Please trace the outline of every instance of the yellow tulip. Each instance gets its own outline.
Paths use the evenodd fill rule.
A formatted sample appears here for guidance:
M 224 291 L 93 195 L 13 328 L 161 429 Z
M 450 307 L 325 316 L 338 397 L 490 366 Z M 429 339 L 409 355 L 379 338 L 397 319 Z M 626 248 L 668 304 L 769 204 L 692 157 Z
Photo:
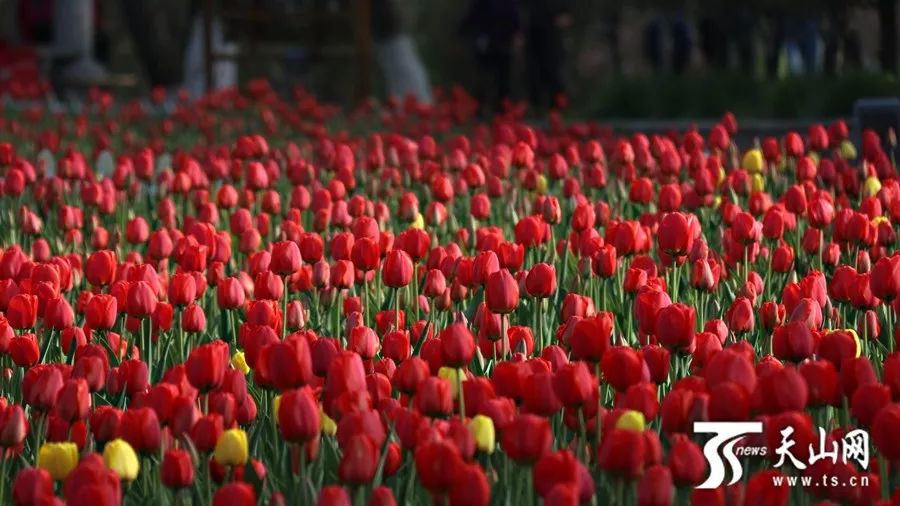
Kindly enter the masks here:
M 231 360 L 232 366 L 246 376 L 250 372 L 250 368 L 246 361 L 246 358 L 244 352 L 240 351 L 234 354 Z
M 857 332 L 853 329 L 847 328 L 845 331 L 851 334 L 854 340 L 856 347 L 855 359 L 856 358 L 860 357 L 861 353 L 861 342 Z
M 221 434 L 216 444 L 214 451 L 214 458 L 219 464 L 232 466 L 243 465 L 247 462 L 249 455 L 247 434 L 242 429 L 230 429 Z
M 633 410 L 628 410 L 620 416 L 616 422 L 615 427 L 617 429 L 632 430 L 630 431 L 643 432 L 645 429 L 645 419 L 643 413 Z
M 748 172 L 752 174 L 761 172 L 764 167 L 764 159 L 760 149 L 751 149 L 744 154 L 742 161 L 742 167 Z
M 40 448 L 37 459 L 37 467 L 46 470 L 54 480 L 59 481 L 65 479 L 68 475 L 77 465 L 79 458 L 78 449 L 75 443 L 69 442 L 60 442 L 58 443 L 44 443 Z
M 871 220 L 871 222 L 874 226 L 878 226 L 882 223 L 890 223 L 890 221 L 886 216 L 882 215 L 878 216 L 877 216 Z
M 129 443 L 122 439 L 116 439 L 106 444 L 103 453 L 103 460 L 107 467 L 115 472 L 122 480 L 131 481 L 136 478 L 140 470 L 140 462 L 135 452 Z
M 320 408 L 321 433 L 328 436 L 334 436 L 336 433 L 336 422 L 331 418 Z
M 723 167 L 720 166 L 718 169 L 717 176 L 717 184 L 721 184 L 723 182 L 726 177 L 726 172 Z
M 542 174 L 540 174 L 537 179 L 536 190 L 538 194 L 542 195 L 546 193 L 548 186 L 547 178 Z
M 857 151 L 853 143 L 848 140 L 844 140 L 840 145 L 840 156 L 846 160 L 853 160 L 857 158 Z
M 869 197 L 874 196 L 879 192 L 882 187 L 879 179 L 875 176 L 870 176 L 865 180 L 864 185 L 864 194 Z
M 492 418 L 480 414 L 473 417 L 468 423 L 468 427 L 475 441 L 478 450 L 487 454 L 494 453 L 496 437 L 495 429 Z
M 276 425 L 279 424 L 279 413 L 282 396 L 278 395 L 273 398 L 273 414 Z
M 751 182 L 752 190 L 755 192 L 763 192 L 765 188 L 765 181 L 761 174 L 758 173 L 753 175 Z
M 421 213 L 417 213 L 413 221 L 408 228 L 415 229 L 424 229 L 425 224 L 423 215 Z
M 449 367 L 440 367 L 438 376 L 448 382 L 450 386 L 453 399 L 457 399 L 459 393 L 458 390 L 458 381 L 464 381 L 467 379 L 465 373 L 462 369 L 457 369 Z

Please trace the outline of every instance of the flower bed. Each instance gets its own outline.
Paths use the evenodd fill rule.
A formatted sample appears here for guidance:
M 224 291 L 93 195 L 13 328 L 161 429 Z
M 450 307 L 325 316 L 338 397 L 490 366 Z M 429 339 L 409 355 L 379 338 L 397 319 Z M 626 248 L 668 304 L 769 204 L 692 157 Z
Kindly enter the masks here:
M 0 117 L 0 390 L 1 504 L 423 504 L 782 504 L 825 500 L 857 506 L 890 499 L 897 481 L 900 355 L 895 354 L 900 262 L 894 251 L 900 200 L 892 137 L 865 132 L 860 147 L 851 144 L 843 121 L 739 147 L 732 142 L 739 125 L 729 113 L 709 131 L 620 138 L 594 124 L 564 123 L 555 112 L 540 130 L 525 123 L 519 110 L 477 125 L 472 101 L 458 89 L 439 95 L 435 107 L 396 102 L 340 113 L 300 91 L 290 101 L 276 97 L 262 80 L 242 92 L 223 92 L 168 108 L 160 91 L 147 103 L 120 103 L 96 91 L 79 114 L 55 114 L 34 105 Z

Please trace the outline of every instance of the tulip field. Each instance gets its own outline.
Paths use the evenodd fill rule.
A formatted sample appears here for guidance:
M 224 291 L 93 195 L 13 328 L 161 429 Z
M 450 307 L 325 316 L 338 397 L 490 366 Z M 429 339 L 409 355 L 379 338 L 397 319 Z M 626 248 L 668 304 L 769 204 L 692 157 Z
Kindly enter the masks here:
M 126 102 L 95 90 L 81 109 L 60 114 L 38 103 L 6 104 L 0 118 L 0 504 L 25 505 L 538 505 L 676 505 L 892 504 L 900 499 L 900 353 L 897 349 L 900 284 L 900 254 L 896 253 L 900 200 L 894 132 L 853 134 L 842 119 L 739 144 L 740 122 L 727 112 L 711 129 L 624 136 L 560 110 L 532 122 L 518 108 L 484 121 L 476 118 L 474 101 L 459 89 L 438 93 L 435 105 L 393 101 L 340 111 L 301 91 L 281 98 L 262 80 L 243 89 L 218 92 L 193 101 L 156 92 L 145 101 Z

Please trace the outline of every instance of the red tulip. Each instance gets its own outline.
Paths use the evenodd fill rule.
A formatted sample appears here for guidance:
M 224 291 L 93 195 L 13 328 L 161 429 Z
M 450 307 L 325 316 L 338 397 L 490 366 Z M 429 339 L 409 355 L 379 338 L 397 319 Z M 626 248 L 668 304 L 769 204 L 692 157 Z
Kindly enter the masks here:
M 156 413 L 150 408 L 134 408 L 126 410 L 121 418 L 120 425 L 120 437 L 129 443 L 136 452 L 150 454 L 158 451 L 161 444 L 161 428 Z
M 48 327 L 56 330 L 60 330 L 68 328 L 72 326 L 74 322 L 74 311 L 65 298 L 59 296 L 51 299 L 47 300 L 44 312 L 44 319 L 45 323 Z
M 93 296 L 88 303 L 85 313 L 86 324 L 92 329 L 103 330 L 107 330 L 112 329 L 115 324 L 118 306 L 116 298 L 110 295 L 100 294 Z
M 282 391 L 298 387 L 311 382 L 313 377 L 311 359 L 308 342 L 304 337 L 292 337 L 284 341 L 276 342 L 266 345 L 261 349 L 255 372 L 270 382 L 274 386 Z
M 172 449 L 165 452 L 160 468 L 160 479 L 165 486 L 175 489 L 185 488 L 191 486 L 194 481 L 195 474 L 193 461 L 190 453 L 184 450 L 176 449 Z
M 245 295 L 244 289 L 238 279 L 232 277 L 220 280 L 216 288 L 217 302 L 218 306 L 222 309 L 233 309 L 244 305 Z
M 895 403 L 891 403 L 879 410 L 876 414 L 872 423 L 871 430 L 872 439 L 874 444 L 881 454 L 890 461 L 897 461 L 900 457 L 900 441 L 895 436 L 895 431 L 898 423 L 900 423 L 900 404 Z
M 18 472 L 15 478 L 12 489 L 12 501 L 15 506 L 46 505 L 53 504 L 55 499 L 53 487 L 53 481 L 50 475 L 46 470 L 35 467 L 27 467 Z
M 474 355 L 475 349 L 474 338 L 471 333 L 463 323 L 453 323 L 440 332 L 440 338 L 442 359 L 445 364 L 451 367 L 465 367 L 470 363 Z
M 114 279 L 117 263 L 116 257 L 114 252 L 109 250 L 100 250 L 91 254 L 84 267 L 85 276 L 91 284 L 98 287 L 102 287 L 111 283 Z
M 678 351 L 689 351 L 693 348 L 696 323 L 696 313 L 694 308 L 680 303 L 676 303 L 662 308 L 656 314 L 656 330 L 655 334 L 660 343 L 668 348 Z
M 188 379 L 193 386 L 202 392 L 206 392 L 220 386 L 224 380 L 225 372 L 230 360 L 228 344 L 218 340 L 211 343 L 199 346 L 192 350 L 185 364 Z
M 55 412 L 59 417 L 67 422 L 73 422 L 80 420 L 86 419 L 90 413 L 91 405 L 91 394 L 87 383 L 84 379 L 72 378 L 65 382 L 59 392 L 55 407 Z
M 197 297 L 197 288 L 194 276 L 189 273 L 176 273 L 169 282 L 168 291 L 168 298 L 170 303 L 177 306 L 185 306 L 191 304 Z
M 537 415 L 521 414 L 502 430 L 502 446 L 508 457 L 522 464 L 533 464 L 551 450 L 552 434 L 548 420 Z
M 222 415 L 218 413 L 211 413 L 197 418 L 190 430 L 190 439 L 198 451 L 207 453 L 213 451 L 220 435 L 224 432 L 225 423 Z
M 527 412 L 537 414 L 548 417 L 553 415 L 561 409 L 563 405 L 557 396 L 553 387 L 553 375 L 549 372 L 542 372 L 529 375 L 525 378 L 522 385 L 523 403 L 524 407 Z
M 283 394 L 278 412 L 279 429 L 283 438 L 287 441 L 294 443 L 306 443 L 318 436 L 320 429 L 319 407 L 309 387 L 304 387 L 299 389 L 291 390 Z
M 731 331 L 739 334 L 753 331 L 755 322 L 754 317 L 754 312 L 750 300 L 745 297 L 737 297 L 725 314 L 728 322 L 728 326 Z
M 707 472 L 707 464 L 700 447 L 697 443 L 689 439 L 683 434 L 676 434 L 672 436 L 672 445 L 669 450 L 668 459 L 668 464 L 672 474 L 673 481 L 678 485 L 696 485 L 702 482 Z
M 344 452 L 338 467 L 338 475 L 341 481 L 354 485 L 364 485 L 370 483 L 374 478 L 378 464 L 379 450 L 371 437 L 365 434 L 354 434 L 343 447 Z
M 412 279 L 413 273 L 413 263 L 409 254 L 402 250 L 398 249 L 389 251 L 382 265 L 382 279 L 385 285 L 392 288 L 400 288 L 408 285 Z
M 660 250 L 671 256 L 683 256 L 690 252 L 694 239 L 694 235 L 690 221 L 691 216 L 676 212 L 670 212 L 665 215 L 660 223 L 658 233 L 658 245 Z
M 569 338 L 573 359 L 586 361 L 595 363 L 600 361 L 603 355 L 610 345 L 610 339 L 613 329 L 613 319 L 611 313 L 604 311 L 593 317 L 580 320 L 574 323 L 572 334 Z
M 243 482 L 233 482 L 223 486 L 217 490 L 212 502 L 213 506 L 255 506 L 257 503 L 256 494 L 252 486 Z
M 526 278 L 525 287 L 529 295 L 536 298 L 546 298 L 552 296 L 556 291 L 557 286 L 556 273 L 555 269 L 552 265 L 543 263 L 533 265 Z
M 272 256 L 270 269 L 277 274 L 285 276 L 295 273 L 301 267 L 301 255 L 300 250 L 296 242 L 290 241 L 280 241 L 273 244 L 272 249 Z
M 432 439 L 417 446 L 415 454 L 416 473 L 421 483 L 431 494 L 441 496 L 452 488 L 459 485 L 456 479 L 457 472 L 464 464 L 457 447 L 445 439 Z
M 139 281 L 129 286 L 127 297 L 126 310 L 131 317 L 143 318 L 151 315 L 156 308 L 158 302 L 156 294 L 148 283 L 144 281 Z
M 28 294 L 17 294 L 10 299 L 6 312 L 6 316 L 7 320 L 12 327 L 16 329 L 28 329 L 33 328 L 36 322 L 38 314 L 38 297 Z
M 643 364 L 641 356 L 637 351 L 628 346 L 614 346 L 607 351 L 603 356 L 601 364 L 601 370 L 606 381 L 619 392 L 623 392 L 633 385 L 641 381 Z
M 637 504 L 640 506 L 670 506 L 674 501 L 674 491 L 672 473 L 669 467 L 661 465 L 655 465 L 646 469 L 637 486 Z
M 451 390 L 451 385 L 445 380 L 438 377 L 432 376 L 427 378 L 417 387 L 415 397 L 416 407 L 420 412 L 429 416 L 443 416 L 451 414 L 453 410 L 453 400 Z
M 39 356 L 40 351 L 34 334 L 27 334 L 12 338 L 9 342 L 8 351 L 15 365 L 19 367 L 29 367 L 37 363 L 40 357 Z
M 641 333 L 646 335 L 650 335 L 655 333 L 657 322 L 657 315 L 662 308 L 671 305 L 671 300 L 668 294 L 662 290 L 646 288 L 639 291 L 634 301 L 633 307 L 634 315 Z
M 0 410 L 0 447 L 5 448 L 14 448 L 24 441 L 28 431 L 28 423 L 22 406 L 18 405 L 11 405 Z

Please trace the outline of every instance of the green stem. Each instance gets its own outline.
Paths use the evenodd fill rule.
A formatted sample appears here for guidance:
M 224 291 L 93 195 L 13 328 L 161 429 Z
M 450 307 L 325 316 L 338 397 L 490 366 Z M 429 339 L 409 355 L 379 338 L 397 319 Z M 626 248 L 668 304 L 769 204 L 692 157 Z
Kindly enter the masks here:
M 458 389 L 459 402 L 460 416 L 461 421 L 465 423 L 466 417 L 465 402 L 463 386 L 463 378 L 462 380 L 463 370 L 458 368 L 456 371 L 456 381 Z
M 289 293 L 289 278 L 286 274 L 284 277 L 284 290 L 282 306 L 282 340 L 287 336 L 287 309 Z

